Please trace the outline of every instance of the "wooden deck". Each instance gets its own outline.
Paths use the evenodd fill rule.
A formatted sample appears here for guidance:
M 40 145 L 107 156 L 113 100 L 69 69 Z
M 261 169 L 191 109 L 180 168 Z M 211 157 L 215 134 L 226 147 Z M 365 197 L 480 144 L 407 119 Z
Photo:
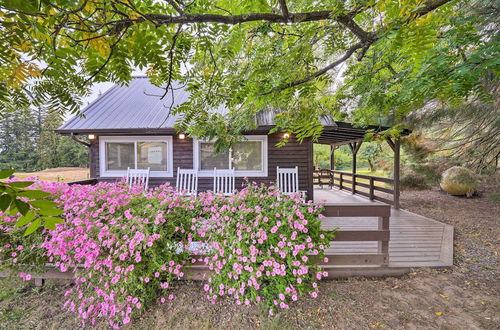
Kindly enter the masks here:
M 390 275 L 400 275 L 415 267 L 442 267 L 453 266 L 453 227 L 449 225 L 406 211 L 392 208 L 390 219 L 389 261 L 388 266 L 350 265 L 333 265 L 323 266 L 335 277 L 344 277 L 356 275 L 381 276 Z M 334 188 L 318 188 L 314 190 L 315 202 L 324 202 L 337 205 L 384 204 L 376 201 L 371 201 L 367 198 Z M 338 256 L 347 255 L 375 255 L 379 250 L 379 243 L 375 241 L 333 241 L 326 253 Z M 339 228 L 340 231 L 371 230 L 378 230 L 378 224 L 377 219 L 373 217 L 327 217 L 324 221 L 323 229 Z

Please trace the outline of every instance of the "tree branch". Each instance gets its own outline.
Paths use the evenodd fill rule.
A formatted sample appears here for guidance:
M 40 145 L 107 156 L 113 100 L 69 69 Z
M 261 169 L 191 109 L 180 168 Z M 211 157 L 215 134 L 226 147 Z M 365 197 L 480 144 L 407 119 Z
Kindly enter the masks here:
M 263 95 L 267 95 L 276 92 L 283 91 L 283 90 L 297 86 L 312 80 L 326 73 L 344 62 L 351 57 L 354 52 L 359 49 L 366 46 L 361 42 L 355 44 L 348 49 L 344 55 L 334 62 L 323 68 L 299 80 L 294 81 L 275 88 L 270 91 L 263 94 Z
M 185 13 L 183 9 L 177 4 L 175 0 L 167 0 L 168 3 L 181 15 L 185 15 Z
M 283 16 L 286 19 L 288 19 L 289 15 L 289 12 L 287 7 L 286 0 L 278 0 Z
M 362 41 L 351 46 L 342 57 L 325 67 L 303 78 L 283 85 L 273 89 L 263 94 L 263 95 L 267 95 L 300 85 L 310 81 L 324 74 L 333 69 L 350 58 L 355 51 L 361 48 L 364 49 L 360 55 L 361 58 L 365 54 L 373 43 L 378 40 L 385 31 L 386 30 L 380 30 L 376 32 L 366 32 L 359 27 L 349 15 L 341 15 L 336 19 L 362 40 Z M 413 13 L 412 17 L 406 21 L 425 15 L 452 0 L 429 0 L 419 9 Z

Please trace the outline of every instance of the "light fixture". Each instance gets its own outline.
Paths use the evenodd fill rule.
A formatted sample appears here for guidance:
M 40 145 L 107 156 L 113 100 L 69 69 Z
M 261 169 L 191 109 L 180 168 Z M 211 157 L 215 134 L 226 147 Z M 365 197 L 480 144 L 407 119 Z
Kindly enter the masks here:
M 88 136 L 89 140 L 94 140 L 95 139 L 95 135 L 93 134 L 89 134 Z
M 183 133 L 179 133 L 178 137 L 180 138 L 178 139 L 185 139 L 186 135 Z
M 284 133 L 283 136 L 284 139 L 286 139 L 290 138 L 290 134 L 288 133 Z

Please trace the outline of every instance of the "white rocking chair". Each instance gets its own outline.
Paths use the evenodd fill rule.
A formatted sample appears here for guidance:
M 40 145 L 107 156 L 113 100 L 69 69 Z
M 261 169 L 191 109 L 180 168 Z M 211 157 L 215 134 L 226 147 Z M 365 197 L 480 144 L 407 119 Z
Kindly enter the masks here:
M 128 168 L 127 170 L 126 181 L 130 188 L 134 185 L 138 185 L 142 186 L 145 190 L 148 189 L 149 178 L 150 174 L 150 169 L 149 167 L 146 169 L 132 169 Z
M 301 194 L 304 201 L 305 201 L 305 191 L 300 191 L 299 189 L 298 166 L 291 168 L 281 168 L 277 165 L 277 183 L 280 193 L 288 196 L 294 194 Z
M 235 173 L 234 169 L 226 170 L 218 170 L 214 166 L 214 180 L 213 189 L 214 193 L 219 194 L 226 196 L 232 196 L 235 192 Z
M 180 193 L 182 193 L 187 196 L 192 196 L 190 195 L 196 196 L 197 194 L 198 178 L 197 171 L 193 169 L 181 169 L 179 166 L 177 173 L 176 190 Z

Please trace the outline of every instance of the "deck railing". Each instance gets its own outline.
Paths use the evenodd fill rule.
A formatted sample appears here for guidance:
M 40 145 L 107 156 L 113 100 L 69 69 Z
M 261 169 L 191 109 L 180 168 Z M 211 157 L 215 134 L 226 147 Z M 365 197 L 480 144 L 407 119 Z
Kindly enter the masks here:
M 394 180 L 390 178 L 360 174 L 335 170 L 322 169 L 314 171 L 314 184 L 325 185 L 332 187 L 337 187 L 341 190 L 349 190 L 354 194 L 358 194 L 367 197 L 371 200 L 377 200 L 391 205 L 395 204 Z M 380 196 L 378 193 L 384 193 L 384 196 Z
M 324 207 L 323 215 L 327 217 L 340 217 L 359 218 L 374 217 L 379 222 L 376 230 L 341 230 L 336 233 L 334 242 L 345 241 L 365 242 L 368 241 L 377 241 L 377 253 L 373 254 L 333 254 L 326 255 L 330 260 L 326 263 L 318 261 L 322 266 L 347 266 L 351 265 L 364 266 L 374 265 L 381 266 L 387 266 L 389 262 L 390 219 L 391 209 L 390 205 L 378 204 L 325 204 Z M 355 222 L 357 219 L 353 219 L 348 222 Z

